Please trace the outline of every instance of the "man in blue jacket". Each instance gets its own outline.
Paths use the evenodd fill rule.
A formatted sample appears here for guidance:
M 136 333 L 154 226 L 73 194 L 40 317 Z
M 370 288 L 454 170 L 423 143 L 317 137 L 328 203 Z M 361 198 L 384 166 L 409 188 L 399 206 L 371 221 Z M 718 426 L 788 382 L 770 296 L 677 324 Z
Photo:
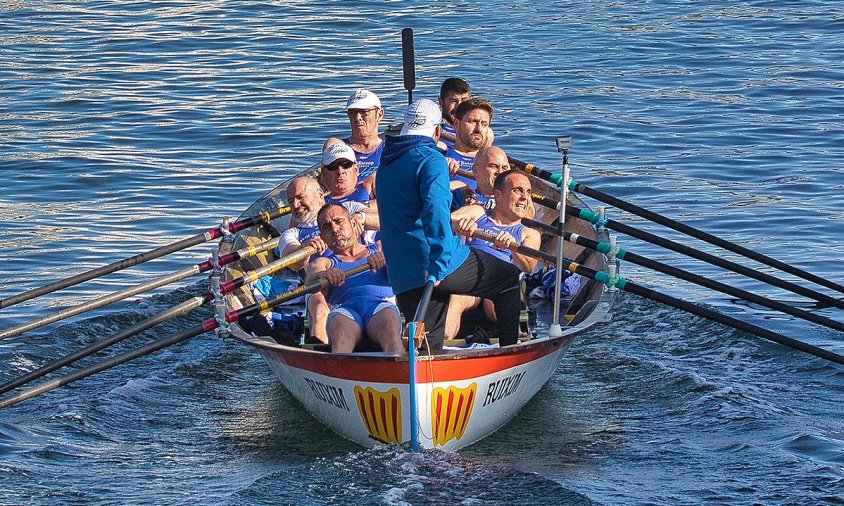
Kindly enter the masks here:
M 485 252 L 468 248 L 452 233 L 450 211 L 453 197 L 449 187 L 449 172 L 444 153 L 435 146 L 441 132 L 442 116 L 438 105 L 431 100 L 421 99 L 408 106 L 400 136 L 387 136 L 379 170 L 376 177 L 376 192 L 378 196 L 383 250 L 386 259 L 388 276 L 397 298 L 398 305 L 408 321 L 414 317 L 428 275 L 437 280 L 425 318 L 429 353 L 438 353 L 442 350 L 446 311 L 451 294 L 469 294 L 492 300 L 499 325 L 498 337 L 501 346 L 516 344 L 518 336 L 520 298 L 517 268 Z

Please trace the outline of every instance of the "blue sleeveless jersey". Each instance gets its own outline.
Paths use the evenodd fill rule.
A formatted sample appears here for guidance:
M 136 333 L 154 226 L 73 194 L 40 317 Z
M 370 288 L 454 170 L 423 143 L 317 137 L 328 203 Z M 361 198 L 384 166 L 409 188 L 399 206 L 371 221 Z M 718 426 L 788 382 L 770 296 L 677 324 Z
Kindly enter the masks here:
M 445 156 L 456 160 L 459 164 L 461 169 L 472 173 L 472 167 L 476 157 L 462 154 L 454 150 L 453 146 L 448 148 Z M 473 190 L 477 189 L 477 183 L 472 179 L 457 175 L 450 175 L 450 181 L 458 181 L 463 183 Z
M 446 122 L 443 122 L 442 127 L 442 133 L 450 135 L 452 138 L 456 137 L 456 133 L 454 127 L 450 124 Z M 443 137 L 440 139 L 448 148 L 452 148 L 454 143 L 450 140 L 448 140 Z
M 341 286 L 332 286 L 328 300 L 329 304 L 336 305 L 353 298 L 386 298 L 395 296 L 388 281 L 386 268 L 382 268 L 373 273 L 370 269 L 361 273 L 347 278 Z M 368 263 L 366 257 L 352 262 L 345 262 L 340 259 L 332 252 L 327 258 L 331 261 L 331 267 L 345 270 Z M 370 254 L 379 250 L 373 245 L 368 245 Z
M 384 144 L 383 140 L 374 151 L 368 152 L 361 152 L 354 149 L 355 154 L 359 169 L 359 173 L 358 182 L 360 183 L 370 175 L 376 172 L 379 166 Z M 343 141 L 351 147 L 350 140 L 351 139 L 347 138 Z
M 474 196 L 477 203 L 483 207 L 488 210 L 494 210 L 496 202 L 494 197 L 485 195 L 475 192 Z
M 520 223 L 514 225 L 506 226 L 498 225 L 492 221 L 487 213 L 480 217 L 477 221 L 478 229 L 496 236 L 502 231 L 507 231 L 520 245 L 523 239 L 522 234 L 526 226 Z M 509 250 L 501 250 L 494 248 L 492 243 L 472 237 L 466 244 L 471 247 L 482 250 L 507 262 L 512 264 L 512 252 Z
M 354 191 L 348 195 L 340 198 L 326 196 L 325 201 L 331 204 L 343 204 L 349 202 L 359 202 L 367 205 L 372 198 L 368 191 L 361 185 L 358 185 Z

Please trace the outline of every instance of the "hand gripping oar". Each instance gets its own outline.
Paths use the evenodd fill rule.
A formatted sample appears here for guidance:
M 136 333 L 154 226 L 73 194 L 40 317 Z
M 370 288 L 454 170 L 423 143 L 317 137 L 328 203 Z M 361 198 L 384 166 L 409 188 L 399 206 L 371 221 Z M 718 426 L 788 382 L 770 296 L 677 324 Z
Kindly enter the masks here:
M 612 196 L 572 180 L 567 187 L 571 190 L 627 211 L 647 219 L 748 258 L 842 293 L 844 293 L 844 286 L 791 265 L 695 228 Z M 539 168 L 533 165 L 508 157 L 510 164 L 528 173 L 558 185 L 562 185 L 562 179 L 560 175 Z
M 746 276 L 838 308 L 844 309 L 844 301 L 804 287 L 722 258 L 658 236 L 610 219 L 605 221 L 606 227 L 651 243 Z M 594 224 L 600 221 L 599 215 L 593 211 L 569 205 L 567 207 L 569 213 Z
M 82 273 L 73 276 L 69 278 L 4 299 L 0 299 L 0 308 L 6 307 L 86 281 L 133 266 L 200 244 L 223 237 L 227 233 L 223 230 L 233 233 L 261 224 L 268 223 L 273 220 L 289 213 L 291 209 L 288 205 L 280 208 L 247 218 L 218 226 L 205 232 L 181 240 L 159 248 Z
M 201 334 L 212 331 L 221 326 L 221 322 L 214 318 L 210 318 L 202 323 L 182 332 L 128 352 L 121 354 L 99 363 L 23 391 L 14 396 L 0 400 L 0 408 L 4 408 L 43 393 L 71 383 L 75 381 L 89 376 L 186 340 Z M 310 283 L 301 286 L 277 296 L 243 308 L 225 313 L 223 320 L 227 324 L 236 322 L 243 318 L 258 314 L 280 304 L 297 298 L 305 294 L 315 292 L 328 286 L 329 282 L 322 277 Z M 368 264 L 364 264 L 344 271 L 347 277 L 360 273 L 370 268 Z
M 419 430 L 418 423 L 418 408 L 416 398 L 416 360 L 417 336 L 424 335 L 425 331 L 424 319 L 427 312 L 428 305 L 433 292 L 436 279 L 431 275 L 424 286 L 423 292 L 415 314 L 413 320 L 408 323 L 409 383 L 410 425 L 410 441 L 411 451 L 415 452 L 419 452 L 418 435 Z
M 153 316 L 121 331 L 105 339 L 96 342 L 71 354 L 49 363 L 22 376 L 0 386 L 0 395 L 35 380 L 63 367 L 146 330 L 156 325 L 187 313 L 214 299 L 214 294 L 210 291 L 201 296 L 197 296 Z M 277 260 L 243 277 L 221 284 L 220 289 L 221 295 L 227 294 L 265 275 L 271 274 L 297 262 L 316 252 L 313 248 L 308 247 Z
M 819 315 L 740 289 L 663 263 L 637 254 L 624 249 L 620 248 L 614 253 L 618 258 L 624 260 L 718 291 L 818 324 L 840 331 L 844 331 L 844 323 Z M 569 232 L 564 232 L 564 240 L 607 254 L 612 252 L 612 244 L 605 242 L 600 242 Z M 530 227 L 559 236 L 560 232 L 559 228 L 526 218 L 522 218 L 522 223 Z
M 415 86 L 415 65 L 413 29 L 408 27 L 403 29 L 401 33 L 402 37 L 402 52 L 403 74 L 404 87 L 408 93 L 408 104 L 412 103 L 412 93 Z
M 642 286 L 623 278 L 612 278 L 608 273 L 588 268 L 569 259 L 564 260 L 568 263 L 567 270 L 584 276 L 599 282 L 670 306 L 755 335 L 836 363 L 844 365 L 844 356 L 783 335 L 758 326 L 745 322 L 710 309 L 687 302 Z M 510 249 L 516 252 L 534 257 L 550 263 L 556 262 L 556 257 L 547 253 L 520 245 L 513 245 Z M 495 236 L 481 232 L 476 231 L 473 235 L 488 241 L 494 241 Z
M 155 279 L 150 281 L 103 296 L 82 304 L 55 313 L 39 320 L 0 331 L 0 340 L 17 336 L 24 333 L 73 316 L 164 286 L 210 270 L 214 268 L 213 260 L 207 260 L 187 268 Z M 220 256 L 217 261 L 220 266 L 227 265 L 249 255 L 252 255 L 277 247 L 279 240 L 275 238 L 260 245 L 246 248 Z

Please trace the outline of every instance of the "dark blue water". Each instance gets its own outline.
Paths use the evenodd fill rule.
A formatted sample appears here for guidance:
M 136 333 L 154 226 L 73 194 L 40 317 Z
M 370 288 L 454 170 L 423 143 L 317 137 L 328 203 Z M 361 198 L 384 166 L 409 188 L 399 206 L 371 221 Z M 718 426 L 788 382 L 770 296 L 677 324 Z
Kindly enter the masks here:
M 416 32 L 417 89 L 414 97 L 435 96 L 444 77 L 462 76 L 494 103 L 497 143 L 518 158 L 558 171 L 555 136 L 573 135 L 571 162 L 574 179 L 842 283 L 844 226 L 844 19 L 838 2 L 437 2 L 80 2 L 6 2 L 0 8 L 0 293 L 3 298 L 208 230 L 226 216 L 235 216 L 287 176 L 315 162 L 323 139 L 348 131 L 342 104 L 354 88 L 367 87 L 380 95 L 391 123 L 398 120 L 407 97 L 401 81 L 400 29 L 410 25 Z M 435 452 L 414 456 L 400 449 L 361 450 L 324 429 L 281 389 L 253 350 L 207 335 L 0 411 L 0 504 L 643 504 L 843 504 L 844 495 L 844 371 L 836 365 L 627 294 L 616 306 L 612 324 L 578 339 L 550 382 L 511 424 L 497 434 L 456 454 Z M 4 382 L 204 291 L 202 280 L 191 280 L 0 343 L 0 380 Z M 624 264 L 624 276 L 842 354 L 843 334 Z M 215 246 L 208 244 L 0 311 L 2 329 L 202 261 Z M 842 321 L 841 310 L 816 306 L 803 298 L 621 236 L 621 246 Z M 119 344 L 119 352 L 187 328 L 210 316 L 204 309 Z M 736 257 L 613 209 L 610 216 L 737 261 Z

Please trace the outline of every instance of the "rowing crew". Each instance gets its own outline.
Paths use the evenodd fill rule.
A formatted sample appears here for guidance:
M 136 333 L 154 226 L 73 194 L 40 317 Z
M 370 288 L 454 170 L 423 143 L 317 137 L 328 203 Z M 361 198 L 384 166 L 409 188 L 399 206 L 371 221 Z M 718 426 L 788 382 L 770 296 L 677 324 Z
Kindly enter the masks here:
M 309 282 L 323 277 L 330 287 L 306 302 L 312 319 L 311 336 L 330 344 L 333 352 L 350 352 L 356 349 L 379 349 L 393 353 L 401 350 L 399 309 L 409 320 L 414 314 L 425 280 L 431 276 L 437 283 L 425 319 L 428 332 L 426 347 L 432 353 L 441 352 L 444 339 L 456 337 L 463 311 L 481 307 L 487 318 L 497 322 L 501 346 L 517 343 L 521 302 L 518 273 L 534 271 L 537 261 L 507 251 L 513 245 L 539 246 L 539 233 L 520 224 L 520 219 L 534 214 L 529 177 L 509 169 L 506 153 L 499 148 L 484 145 L 492 113 L 491 104 L 478 98 L 462 101 L 454 110 L 455 143 L 450 150 L 473 155 L 474 193 L 467 199 L 463 183 L 453 181 L 454 162 L 446 158 L 437 143 L 441 133 L 442 114 L 439 105 L 423 98 L 408 107 L 400 136 L 388 136 L 374 150 L 366 132 L 384 115 L 377 97 L 365 90 L 354 93 L 347 105 L 353 135 L 344 140 L 330 139 L 324 146 L 319 180 L 300 176 L 289 183 L 286 194 L 293 213 L 292 227 L 282 233 L 278 253 L 281 257 L 308 246 L 318 253 L 294 266 Z M 341 268 L 364 263 L 371 265 L 369 275 L 346 279 Z M 470 238 L 476 229 L 493 233 L 496 239 L 492 244 L 473 239 L 466 245 L 457 236 Z M 363 175 L 356 147 L 371 149 L 364 155 L 371 173 Z M 381 156 L 376 163 L 371 155 L 377 151 Z

